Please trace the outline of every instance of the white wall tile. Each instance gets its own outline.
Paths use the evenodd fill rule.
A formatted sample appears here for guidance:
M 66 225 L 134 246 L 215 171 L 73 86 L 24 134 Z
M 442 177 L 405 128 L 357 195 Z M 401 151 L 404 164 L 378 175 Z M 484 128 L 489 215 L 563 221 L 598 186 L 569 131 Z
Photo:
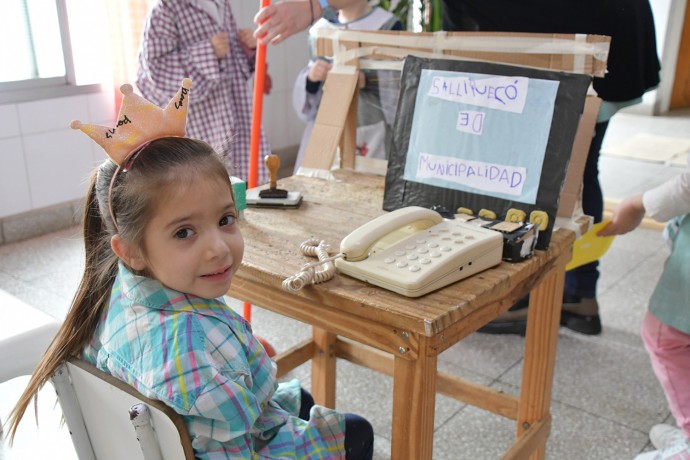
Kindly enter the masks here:
M 87 95 L 81 95 L 69 97 L 48 99 L 22 103 L 18 104 L 19 121 L 21 132 L 24 134 L 44 133 L 48 131 L 59 130 L 68 127 L 71 120 L 75 119 L 85 122 L 90 122 L 88 108 L 88 99 Z
M 77 199 L 84 197 L 87 189 L 88 178 L 93 166 L 92 145 L 93 141 L 82 133 L 69 129 L 27 136 L 24 142 L 29 181 L 32 197 L 33 208 L 39 208 Z
M 7 105 L 0 105 L 0 138 L 14 137 L 20 135 L 20 131 L 17 116 L 17 108 L 15 104 L 9 104 Z
M 272 91 L 269 101 L 264 103 L 263 119 L 265 128 L 270 141 L 272 149 L 280 149 L 287 146 L 286 141 L 287 132 L 286 117 L 286 112 L 284 100 L 285 91 Z
M 89 94 L 87 99 L 88 107 L 88 119 L 82 121 L 101 124 L 107 126 L 115 126 L 117 115 L 115 104 L 115 98 L 112 91 L 98 92 L 100 93 Z
M 287 93 L 287 104 L 289 104 L 289 111 L 286 116 L 287 126 L 287 134 L 286 141 L 288 146 L 295 145 L 299 145 L 306 125 L 297 115 L 292 107 L 292 93 Z
M 12 138 L 0 139 L 0 163 L 2 166 L 0 169 L 0 218 L 24 212 L 31 208 L 29 186 L 26 166 L 24 162 L 24 158 L 21 140 L 18 136 Z
M 289 56 L 286 69 L 286 77 L 290 82 L 290 89 L 294 83 L 294 80 L 301 69 L 308 64 L 310 56 L 308 44 L 308 34 L 306 31 L 295 35 L 285 42 L 285 54 Z

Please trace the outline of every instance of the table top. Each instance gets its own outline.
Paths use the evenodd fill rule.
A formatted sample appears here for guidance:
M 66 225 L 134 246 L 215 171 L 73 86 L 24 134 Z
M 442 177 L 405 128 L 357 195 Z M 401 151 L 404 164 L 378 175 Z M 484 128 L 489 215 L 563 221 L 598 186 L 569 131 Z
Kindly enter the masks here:
M 531 259 L 518 263 L 503 262 L 498 266 L 418 298 L 409 298 L 337 273 L 332 280 L 316 285 L 306 286 L 295 294 L 302 304 L 312 304 L 330 311 L 343 312 L 356 317 L 432 337 L 467 318 L 467 327 L 473 330 L 495 317 L 531 290 L 564 252 L 571 253 L 575 234 L 571 231 L 562 229 L 554 231 L 548 251 L 537 251 Z M 354 229 L 387 211 L 382 210 L 384 177 L 343 170 L 333 171 L 334 180 L 294 176 L 279 180 L 278 188 L 302 192 L 303 204 L 296 209 L 250 208 L 244 211 L 244 219 L 239 222 L 245 242 L 244 260 L 233 283 L 248 281 L 282 291 L 281 285 L 284 279 L 297 273 L 304 264 L 316 260 L 303 255 L 298 247 L 310 237 L 327 241 L 337 253 L 341 240 Z

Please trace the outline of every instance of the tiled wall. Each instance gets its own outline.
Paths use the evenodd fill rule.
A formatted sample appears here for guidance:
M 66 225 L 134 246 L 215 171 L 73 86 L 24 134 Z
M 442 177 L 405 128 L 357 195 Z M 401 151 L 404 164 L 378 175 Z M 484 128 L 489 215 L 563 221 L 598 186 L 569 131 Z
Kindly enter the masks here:
M 101 159 L 100 148 L 83 135 L 79 135 L 69 127 L 70 120 L 77 119 L 111 125 L 114 115 L 114 102 L 111 94 L 106 92 L 69 96 L 0 106 L 0 201 L 0 243 L 16 241 L 52 230 L 74 221 L 74 203 L 84 196 L 90 172 Z
M 69 128 L 69 122 L 73 119 L 107 125 L 112 124 L 115 117 L 114 100 L 111 93 L 104 92 L 4 105 L 0 105 L 0 244 L 21 240 L 72 225 L 78 221 L 81 207 L 80 203 L 86 191 L 89 173 L 103 158 L 103 151 L 87 137 Z M 300 140 L 304 125 L 294 114 L 291 101 L 295 76 L 308 60 L 306 33 L 302 33 L 277 46 L 269 46 L 267 52 L 268 72 L 272 79 L 272 92 L 263 98 L 263 114 L 264 128 L 274 151 L 294 152 Z M 234 0 L 233 5 L 236 18 L 240 27 L 253 27 L 253 18 L 259 3 Z

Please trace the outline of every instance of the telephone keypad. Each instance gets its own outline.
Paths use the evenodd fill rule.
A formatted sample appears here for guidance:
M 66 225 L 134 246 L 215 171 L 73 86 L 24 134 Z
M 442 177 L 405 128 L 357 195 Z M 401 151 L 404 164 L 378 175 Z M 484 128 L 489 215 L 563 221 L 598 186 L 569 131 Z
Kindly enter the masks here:
M 430 270 L 432 266 L 441 262 L 435 262 L 434 259 L 445 258 L 444 254 L 451 253 L 455 250 L 460 250 L 482 239 L 481 234 L 479 239 L 473 234 L 469 228 L 454 228 L 457 224 L 446 221 L 445 223 L 426 231 L 426 238 L 418 238 L 413 241 L 405 240 L 383 252 L 396 256 L 384 256 L 383 261 L 387 264 L 394 264 L 397 268 L 412 272 L 418 272 L 422 270 Z M 407 261 L 416 261 L 412 265 Z
M 341 259 L 336 260 L 336 266 L 345 273 L 354 277 L 408 296 L 415 297 L 472 275 L 480 271 L 498 264 L 501 260 L 503 238 L 499 233 L 457 221 L 445 220 L 439 223 L 410 235 L 368 254 L 365 260 L 353 262 Z

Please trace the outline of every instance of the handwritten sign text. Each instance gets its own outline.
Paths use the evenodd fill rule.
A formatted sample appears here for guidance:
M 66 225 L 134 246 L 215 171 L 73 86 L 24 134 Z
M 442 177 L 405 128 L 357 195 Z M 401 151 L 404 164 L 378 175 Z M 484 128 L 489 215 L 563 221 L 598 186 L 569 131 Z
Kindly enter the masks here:
M 496 77 L 475 79 L 466 77 L 456 77 L 434 76 L 429 87 L 428 96 L 454 102 L 459 102 L 499 110 L 516 113 L 522 113 L 527 99 L 529 77 Z
M 468 187 L 480 190 L 517 196 L 521 195 L 527 172 L 526 168 L 487 163 L 478 161 L 473 161 L 456 158 L 420 153 L 418 159 L 416 179 L 430 178 L 437 179 L 458 183 Z

